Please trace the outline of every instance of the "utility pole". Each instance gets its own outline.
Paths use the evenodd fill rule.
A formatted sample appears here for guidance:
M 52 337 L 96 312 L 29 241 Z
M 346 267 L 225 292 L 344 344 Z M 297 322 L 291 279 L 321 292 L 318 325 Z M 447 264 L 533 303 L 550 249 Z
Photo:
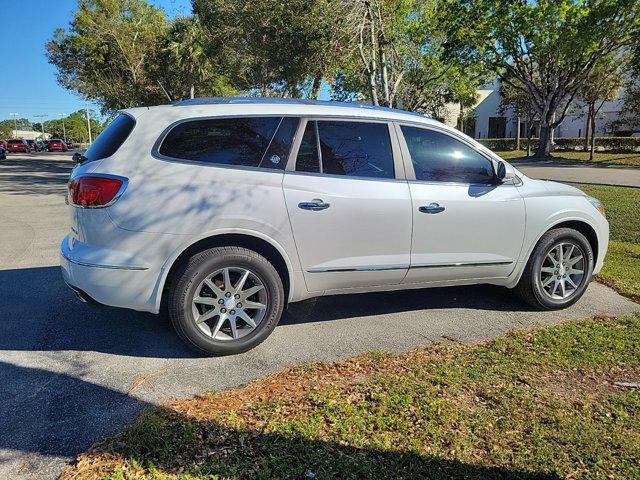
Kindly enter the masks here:
M 45 140 L 44 123 L 44 119 L 41 123 L 42 135 L 42 139 L 43 141 Z M 45 118 L 49 116 L 45 114 L 41 114 L 39 115 L 34 115 L 35 118 Z
M 87 108 L 85 109 L 87 122 L 89 139 L 89 144 L 90 146 L 92 142 L 91 125 L 90 127 L 89 109 Z
M 14 138 L 17 138 L 17 118 L 19 115 L 19 113 L 9 113 L 9 115 L 14 117 Z
M 65 145 L 67 142 L 66 131 L 65 122 L 65 118 L 66 114 L 61 113 L 57 114 L 62 117 L 63 129 L 63 134 Z

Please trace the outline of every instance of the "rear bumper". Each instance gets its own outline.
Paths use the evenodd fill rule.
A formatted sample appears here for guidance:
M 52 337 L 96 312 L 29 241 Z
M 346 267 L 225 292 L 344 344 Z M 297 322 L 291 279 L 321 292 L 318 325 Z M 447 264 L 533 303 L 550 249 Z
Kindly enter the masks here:
M 150 268 L 135 266 L 128 266 L 93 263 L 77 256 L 68 246 L 68 236 L 61 243 L 60 262 L 63 279 L 67 284 L 83 301 L 149 312 L 157 313 L 154 291 L 158 273 Z

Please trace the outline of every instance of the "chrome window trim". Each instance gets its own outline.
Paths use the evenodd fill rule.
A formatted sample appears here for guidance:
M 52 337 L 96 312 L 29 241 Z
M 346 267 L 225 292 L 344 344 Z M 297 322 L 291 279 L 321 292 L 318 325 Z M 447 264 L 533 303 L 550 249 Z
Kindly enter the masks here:
M 348 267 L 328 268 L 324 269 L 320 268 L 310 269 L 306 271 L 309 273 L 337 273 L 348 272 L 371 271 L 399 270 L 404 269 L 440 268 L 461 267 L 493 266 L 506 265 L 514 263 L 513 261 L 489 261 L 485 262 L 459 262 L 453 263 L 431 264 L 408 265 L 360 267 Z
M 112 174 L 96 173 L 90 173 L 74 174 L 75 169 L 71 174 L 70 180 L 73 180 L 85 177 L 94 177 L 115 179 L 119 180 L 123 183 L 114 197 L 107 204 L 98 206 L 82 206 L 71 203 L 68 198 L 68 185 L 67 188 L 67 192 L 65 195 L 65 203 L 75 208 L 86 209 L 97 209 L 106 208 L 112 205 L 124 194 L 129 182 L 128 178 Z

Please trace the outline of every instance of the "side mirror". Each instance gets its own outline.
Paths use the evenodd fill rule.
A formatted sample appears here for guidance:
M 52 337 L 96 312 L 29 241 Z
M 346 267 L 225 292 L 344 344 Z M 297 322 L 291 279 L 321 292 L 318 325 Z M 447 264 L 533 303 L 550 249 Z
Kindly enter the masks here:
M 80 164 L 87 160 L 87 158 L 82 154 L 78 152 L 75 152 L 72 157 L 72 159 L 76 164 Z
M 503 161 L 499 161 L 497 166 L 496 175 L 501 182 L 506 182 L 516 177 L 515 169 L 511 165 Z

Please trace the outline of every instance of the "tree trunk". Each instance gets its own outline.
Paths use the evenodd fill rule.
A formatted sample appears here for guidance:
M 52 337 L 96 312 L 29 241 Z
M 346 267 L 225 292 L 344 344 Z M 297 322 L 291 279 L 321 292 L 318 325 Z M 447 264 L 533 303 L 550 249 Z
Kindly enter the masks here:
M 551 139 L 550 134 L 551 128 L 548 123 L 545 125 L 540 124 L 539 144 L 535 154 L 535 158 L 544 158 L 550 156 L 551 143 Z
M 596 116 L 595 111 L 592 111 L 592 115 L 590 121 L 591 126 L 590 130 L 591 142 L 590 140 L 589 161 L 593 161 L 594 157 L 595 145 L 595 133 L 596 129 L 595 126 Z
M 321 72 L 317 72 L 314 77 L 313 79 L 311 93 L 311 98 L 313 99 L 317 99 L 319 91 L 321 86 L 322 78 L 322 74 Z
M 519 114 L 516 117 L 516 150 L 520 150 L 520 139 L 521 141 L 520 128 L 521 118 Z
M 585 124 L 584 145 L 584 152 L 588 151 L 589 147 L 590 130 L 591 126 L 591 119 L 592 105 L 588 105 L 588 111 L 587 118 Z

